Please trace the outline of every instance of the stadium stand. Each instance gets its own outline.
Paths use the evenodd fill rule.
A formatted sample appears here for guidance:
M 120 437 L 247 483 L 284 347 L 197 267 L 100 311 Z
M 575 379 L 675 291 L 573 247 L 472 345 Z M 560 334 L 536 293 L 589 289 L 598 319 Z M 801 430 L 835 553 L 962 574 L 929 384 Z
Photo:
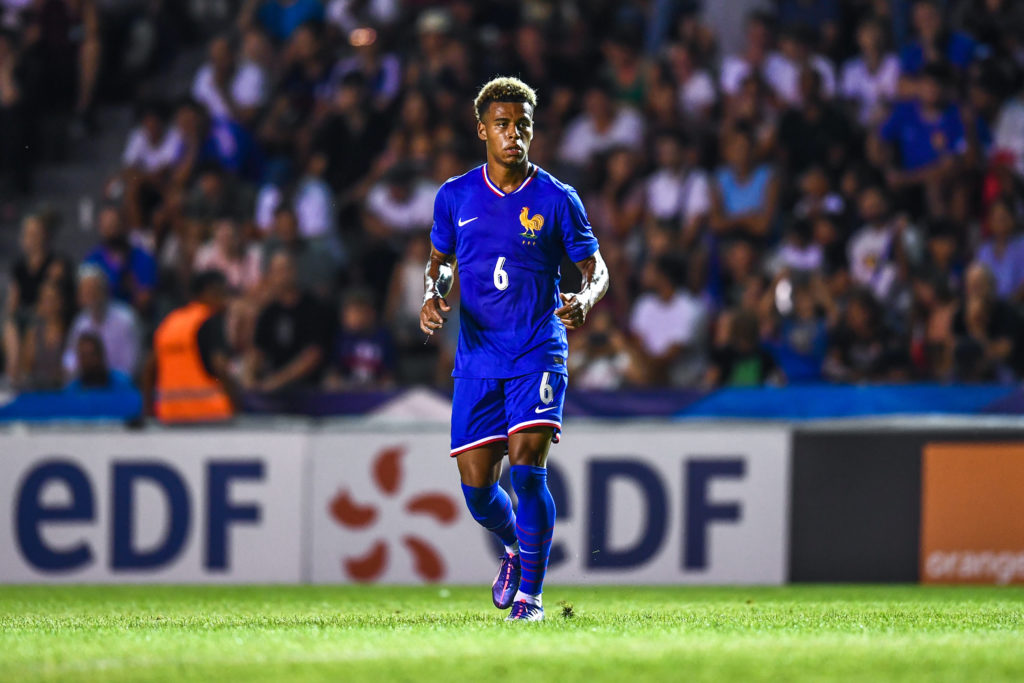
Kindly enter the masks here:
M 178 3 L 123 0 L 1 0 L 0 10 L 0 252 L 8 277 L 3 333 L 4 379 L 8 390 L 52 389 L 72 381 L 77 328 L 99 329 L 116 318 L 148 339 L 165 314 L 185 303 L 190 276 L 206 268 L 222 271 L 234 294 L 223 324 L 238 378 L 248 390 L 374 391 L 418 384 L 448 385 L 456 326 L 426 344 L 416 328 L 433 197 L 440 184 L 481 161 L 470 102 L 479 85 L 494 74 L 518 74 L 537 89 L 540 100 L 531 159 L 578 187 L 612 272 L 613 288 L 583 331 L 570 335 L 576 383 L 582 389 L 743 387 L 767 384 L 960 382 L 1012 384 L 1024 375 L 1024 237 L 1020 233 L 1024 163 L 1024 5 L 1008 1 L 850 0 L 728 3 L 749 11 L 743 21 L 697 2 L 400 2 L 396 0 L 258 0 Z M 303 348 L 294 330 L 307 330 L 315 361 L 293 385 L 266 380 Z M 301 292 L 302 306 L 283 306 L 284 290 Z M 38 361 L 66 356 L 66 375 Z M 575 268 L 564 267 L 565 287 L 572 288 Z

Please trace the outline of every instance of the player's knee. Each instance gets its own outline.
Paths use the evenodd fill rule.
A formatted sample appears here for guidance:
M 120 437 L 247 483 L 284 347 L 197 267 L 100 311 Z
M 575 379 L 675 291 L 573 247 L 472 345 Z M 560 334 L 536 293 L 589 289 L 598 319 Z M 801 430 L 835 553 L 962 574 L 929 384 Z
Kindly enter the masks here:
M 463 483 L 462 488 L 467 505 L 476 519 L 478 515 L 478 511 L 485 508 L 495 496 L 494 484 L 487 486 L 474 486 Z
M 545 468 L 536 466 L 514 466 L 511 470 L 511 476 L 513 488 L 518 495 L 531 494 L 546 486 L 547 472 Z

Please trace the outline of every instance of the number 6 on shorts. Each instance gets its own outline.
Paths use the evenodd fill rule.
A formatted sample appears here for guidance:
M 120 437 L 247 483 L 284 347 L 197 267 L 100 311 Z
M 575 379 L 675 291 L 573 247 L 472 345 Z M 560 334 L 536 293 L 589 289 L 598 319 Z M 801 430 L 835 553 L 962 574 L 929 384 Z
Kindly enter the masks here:
M 550 372 L 544 372 L 539 390 L 540 399 L 543 404 L 550 404 L 554 399 L 554 388 L 548 383 Z

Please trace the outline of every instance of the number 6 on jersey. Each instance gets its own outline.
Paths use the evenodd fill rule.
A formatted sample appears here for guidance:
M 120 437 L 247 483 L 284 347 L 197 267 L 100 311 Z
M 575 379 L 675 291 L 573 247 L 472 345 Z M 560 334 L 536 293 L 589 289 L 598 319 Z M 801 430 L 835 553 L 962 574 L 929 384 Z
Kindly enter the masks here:
M 508 288 L 509 284 L 508 273 L 503 268 L 506 261 L 506 257 L 502 256 L 497 260 L 493 274 L 493 280 L 495 287 L 499 290 L 504 290 Z

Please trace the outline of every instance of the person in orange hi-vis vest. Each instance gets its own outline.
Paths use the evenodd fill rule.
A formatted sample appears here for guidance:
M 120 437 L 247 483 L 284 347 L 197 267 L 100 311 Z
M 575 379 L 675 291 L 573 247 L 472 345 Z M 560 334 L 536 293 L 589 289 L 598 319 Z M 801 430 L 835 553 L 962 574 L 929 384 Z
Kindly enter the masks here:
M 231 419 L 236 411 L 238 388 L 228 369 L 228 347 L 224 337 L 223 313 L 227 299 L 227 285 L 224 277 L 219 271 L 206 271 L 196 275 L 191 283 L 192 299 L 188 304 L 171 312 L 163 321 L 154 334 L 152 352 L 146 367 L 143 384 L 147 413 L 167 424 L 178 424 L 220 422 Z

